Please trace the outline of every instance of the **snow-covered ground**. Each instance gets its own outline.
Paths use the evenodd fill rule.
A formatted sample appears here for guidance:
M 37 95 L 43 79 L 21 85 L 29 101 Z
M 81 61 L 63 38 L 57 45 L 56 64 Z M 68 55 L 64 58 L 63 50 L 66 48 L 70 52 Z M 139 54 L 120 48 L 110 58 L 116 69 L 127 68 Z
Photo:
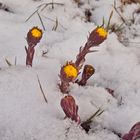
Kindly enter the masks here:
M 33 13 L 40 4 L 51 2 L 51 0 L 44 0 L 40 1 L 26 0 L 22 1 L 16 0 L 0 0 L 3 3 L 8 6 L 12 13 L 0 10 L 0 69 L 0 140 L 84 140 L 119 140 L 118 134 L 122 135 L 128 132 L 134 123 L 140 121 L 140 64 L 140 16 L 137 12 L 136 20 L 132 25 L 126 26 L 122 30 L 123 39 L 127 39 L 128 42 L 123 44 L 119 42 L 117 35 L 111 32 L 105 42 L 98 47 L 98 52 L 92 53 L 87 55 L 85 64 L 92 64 L 96 70 L 95 74 L 90 79 L 85 87 L 78 86 L 77 84 L 71 84 L 71 90 L 70 94 L 74 97 L 79 107 L 79 114 L 82 121 L 84 121 L 100 108 L 104 110 L 103 114 L 94 119 L 90 130 L 88 134 L 79 126 L 74 122 L 69 119 L 64 119 L 65 115 L 60 105 L 60 101 L 64 96 L 60 91 L 57 84 L 60 82 L 59 75 L 61 66 L 65 64 L 66 61 L 75 60 L 80 47 L 86 43 L 88 34 L 97 26 L 101 24 L 103 16 L 106 24 L 113 9 L 114 0 L 83 0 L 83 4 L 79 9 L 73 0 L 55 0 L 54 2 L 62 3 L 64 6 L 58 5 L 54 5 L 54 10 L 50 5 L 40 13 L 43 20 L 46 30 L 40 43 L 36 46 L 36 50 L 32 68 L 26 67 L 25 62 L 26 56 L 25 49 L 27 32 L 34 26 L 42 27 L 37 14 L 34 15 L 29 21 L 25 22 L 28 17 Z M 132 13 L 140 7 L 139 3 L 124 6 L 123 9 L 123 15 L 127 20 L 131 19 Z M 115 24 L 120 25 L 122 22 L 115 10 L 110 24 Z M 92 10 L 91 22 L 85 22 L 85 17 L 84 12 L 87 8 Z M 40 89 L 37 78 L 38 75 L 46 97 L 49 103 L 45 102 Z M 114 98 L 104 88 L 109 88 L 114 90 Z M 56 17 L 58 21 L 58 26 L 56 31 L 52 30 L 56 23 Z M 5 60 L 6 58 L 13 66 L 8 66 Z M 42 55 L 42 51 L 49 51 L 43 57 Z M 121 5 L 119 0 L 116 1 L 117 6 Z

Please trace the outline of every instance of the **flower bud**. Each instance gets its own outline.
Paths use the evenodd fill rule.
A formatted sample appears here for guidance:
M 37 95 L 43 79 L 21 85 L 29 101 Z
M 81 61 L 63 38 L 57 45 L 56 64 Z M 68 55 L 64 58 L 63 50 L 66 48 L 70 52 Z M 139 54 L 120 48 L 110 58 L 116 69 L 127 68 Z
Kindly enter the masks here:
M 94 74 L 95 70 L 93 66 L 89 65 L 85 65 L 84 68 L 82 75 L 82 77 L 81 81 L 78 82 L 78 84 L 82 86 L 86 85 L 88 79 Z
M 65 96 L 64 98 L 62 98 L 61 102 L 61 106 L 63 110 L 67 117 L 75 121 L 76 122 L 80 123 L 80 118 L 78 114 L 78 106 L 77 106 L 73 97 L 69 95 Z
M 42 34 L 43 34 L 42 30 L 37 27 L 34 27 L 30 30 L 29 31 L 27 34 L 27 42 L 29 46 L 34 45 L 35 46 L 38 42 L 39 44 L 41 37 L 42 39 Z
M 125 134 L 122 138 L 122 140 L 138 140 L 136 139 L 140 138 L 140 122 L 137 123 L 133 126 L 129 132 L 130 133 Z
M 88 39 L 88 43 L 92 44 L 90 45 L 93 46 L 97 46 L 103 42 L 107 37 L 107 33 L 108 34 L 106 30 L 102 27 L 97 27 L 97 28 L 93 30 L 90 34 L 90 35 Z

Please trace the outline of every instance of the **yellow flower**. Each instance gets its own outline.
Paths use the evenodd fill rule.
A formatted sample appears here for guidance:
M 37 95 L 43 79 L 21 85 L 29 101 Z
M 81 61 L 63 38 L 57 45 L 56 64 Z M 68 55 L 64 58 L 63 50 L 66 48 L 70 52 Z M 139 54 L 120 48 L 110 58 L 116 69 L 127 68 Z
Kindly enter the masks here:
M 42 36 L 42 30 L 38 29 L 40 28 L 34 27 L 31 31 L 32 36 L 36 38 L 38 38 Z
M 70 77 L 75 78 L 76 78 L 78 74 L 78 70 L 77 69 L 74 65 L 70 64 L 66 64 L 68 65 L 64 66 L 64 73 L 65 73 L 67 78 L 72 78 Z
M 107 32 L 103 27 L 99 27 L 99 29 L 98 27 L 96 31 L 99 35 L 100 36 L 106 38 L 108 33 Z

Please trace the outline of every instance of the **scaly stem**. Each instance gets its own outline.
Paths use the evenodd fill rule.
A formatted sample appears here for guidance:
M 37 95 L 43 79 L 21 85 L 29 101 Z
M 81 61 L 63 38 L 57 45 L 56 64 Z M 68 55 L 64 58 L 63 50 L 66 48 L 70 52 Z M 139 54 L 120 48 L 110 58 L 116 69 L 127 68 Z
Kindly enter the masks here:
M 89 48 L 90 50 L 90 47 L 92 47 L 90 43 L 88 41 L 83 48 L 81 47 L 80 46 L 79 55 L 78 53 L 77 58 L 75 62 L 75 65 L 80 68 L 82 67 L 84 62 L 85 62 L 85 58 L 86 54 L 90 52 Z
M 34 48 L 35 46 L 33 44 L 32 46 L 28 46 L 28 50 L 25 46 L 26 54 L 27 54 L 26 59 L 26 66 L 31 66 L 32 68 L 32 64 L 34 56 L 35 49 Z
M 69 93 L 69 82 L 63 81 L 61 81 L 61 84 L 59 86 L 62 93 Z

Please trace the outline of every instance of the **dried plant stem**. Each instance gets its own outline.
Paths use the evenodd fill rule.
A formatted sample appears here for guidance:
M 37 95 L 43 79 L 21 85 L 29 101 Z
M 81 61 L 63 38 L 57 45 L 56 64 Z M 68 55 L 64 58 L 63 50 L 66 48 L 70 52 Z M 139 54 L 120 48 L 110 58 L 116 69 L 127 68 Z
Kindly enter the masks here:
M 48 6 L 50 5 L 54 5 L 52 7 L 55 5 L 58 5 L 63 6 L 65 4 L 60 3 L 56 3 L 52 2 L 50 3 L 44 3 L 38 6 L 37 8 L 38 9 L 34 11 L 25 21 L 26 22 L 35 14 L 38 12 L 39 14 L 39 10 L 42 11 Z
M 119 41 L 122 43 L 127 43 L 136 44 L 140 44 L 140 42 L 136 42 L 126 41 Z
M 51 29 L 54 31 L 56 31 L 58 27 L 58 19 L 56 18 L 55 24 L 53 28 Z
M 63 3 L 51 2 L 49 3 L 44 3 L 38 6 L 38 8 L 43 7 L 41 6 L 46 6 L 42 8 L 41 11 L 45 9 L 43 8 L 45 8 L 50 5 L 58 5 L 63 6 L 64 4 Z
M 37 14 L 38 16 L 40 21 L 44 31 L 46 31 L 43 21 L 39 13 L 38 12 L 37 10 Z
M 45 16 L 42 16 L 45 18 L 53 22 L 55 22 L 56 25 L 56 20 L 50 18 Z M 64 30 L 67 30 L 67 28 L 62 25 L 58 20 L 57 18 L 58 25 L 56 26 L 60 25 Z
M 15 57 L 15 61 L 13 65 L 9 60 L 5 58 L 5 61 L 9 67 L 14 66 L 18 65 L 17 64 L 17 57 Z
M 54 4 L 53 0 L 52 1 L 52 9 L 54 9 L 54 5 L 53 2 Z
M 121 15 L 116 6 L 116 2 L 114 0 L 114 4 L 113 7 L 116 12 L 119 16 L 125 25 L 127 25 L 126 22 L 126 21 L 122 15 Z
M 81 127 L 87 132 L 88 132 L 90 128 L 90 124 L 91 124 L 93 119 L 96 117 L 100 116 L 104 111 L 99 108 L 94 114 L 85 121 L 82 123 L 81 122 Z
M 47 104 L 48 102 L 44 92 L 40 81 L 38 75 L 37 76 L 37 77 L 40 89 L 44 99 Z
M 113 11 L 111 11 L 108 22 L 107 27 L 106 28 L 108 32 L 109 28 L 112 16 L 113 16 Z
M 26 23 L 37 11 L 38 13 L 38 9 L 34 11 L 25 21 Z
M 5 59 L 6 62 L 9 67 L 13 65 L 9 62 L 9 60 L 8 59 Z
M 17 57 L 15 57 L 15 67 L 17 64 Z
M 104 111 L 99 108 L 92 116 L 87 119 L 84 123 L 90 123 L 92 119 L 96 117 L 97 116 L 101 115 L 103 112 Z

